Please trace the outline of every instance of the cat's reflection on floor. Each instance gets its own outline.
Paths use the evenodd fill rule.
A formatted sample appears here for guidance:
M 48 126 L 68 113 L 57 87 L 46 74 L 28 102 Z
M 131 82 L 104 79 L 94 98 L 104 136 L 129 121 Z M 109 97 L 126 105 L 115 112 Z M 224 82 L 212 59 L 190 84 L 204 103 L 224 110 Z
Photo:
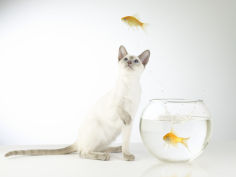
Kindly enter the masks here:
M 207 177 L 209 176 L 207 172 L 202 168 L 197 165 L 188 163 L 158 163 L 147 168 L 144 172 L 140 177 L 199 177 L 199 176 L 203 177 Z

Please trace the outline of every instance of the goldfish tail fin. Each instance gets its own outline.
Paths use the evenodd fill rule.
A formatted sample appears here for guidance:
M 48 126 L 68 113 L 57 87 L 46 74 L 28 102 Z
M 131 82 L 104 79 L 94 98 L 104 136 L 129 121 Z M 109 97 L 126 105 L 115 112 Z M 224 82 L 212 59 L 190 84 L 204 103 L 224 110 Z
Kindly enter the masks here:
M 187 144 L 187 140 L 188 142 L 189 138 L 182 138 L 182 139 L 181 143 L 185 145 L 183 146 L 187 146 L 185 147 L 189 146 Z
M 189 141 L 189 138 L 183 138 L 181 142 L 188 150 L 190 153 L 191 151 L 189 149 L 187 142 L 188 139 Z
M 148 26 L 150 25 L 146 23 L 142 23 L 141 27 L 144 32 L 146 33 L 147 31 L 147 26 Z

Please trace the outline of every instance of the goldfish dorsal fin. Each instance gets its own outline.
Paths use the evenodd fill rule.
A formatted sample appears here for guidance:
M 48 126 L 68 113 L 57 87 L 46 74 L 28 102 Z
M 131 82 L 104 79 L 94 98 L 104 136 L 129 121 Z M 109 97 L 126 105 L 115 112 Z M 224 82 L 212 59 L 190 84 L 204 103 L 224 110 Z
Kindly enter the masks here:
M 173 126 L 170 131 L 170 132 L 175 134 L 175 132 L 173 128 Z
M 132 16 L 139 20 L 140 18 L 139 19 L 139 15 L 140 14 L 136 13 Z

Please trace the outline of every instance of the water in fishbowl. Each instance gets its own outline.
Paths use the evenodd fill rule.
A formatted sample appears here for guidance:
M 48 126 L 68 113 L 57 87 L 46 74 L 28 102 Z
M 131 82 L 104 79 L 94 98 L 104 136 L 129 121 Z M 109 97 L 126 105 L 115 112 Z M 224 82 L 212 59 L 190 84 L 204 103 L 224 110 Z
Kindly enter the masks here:
M 206 146 L 208 142 L 210 133 L 210 119 L 207 117 L 192 117 L 184 115 L 172 116 L 168 115 L 161 117 L 157 120 L 141 119 L 140 126 L 141 137 L 151 153 L 157 157 L 162 160 L 169 161 L 174 161 L 178 162 L 185 161 L 189 161 L 193 159 L 199 155 Z M 172 141 L 165 141 L 169 138 L 165 139 L 168 135 L 172 135 Z

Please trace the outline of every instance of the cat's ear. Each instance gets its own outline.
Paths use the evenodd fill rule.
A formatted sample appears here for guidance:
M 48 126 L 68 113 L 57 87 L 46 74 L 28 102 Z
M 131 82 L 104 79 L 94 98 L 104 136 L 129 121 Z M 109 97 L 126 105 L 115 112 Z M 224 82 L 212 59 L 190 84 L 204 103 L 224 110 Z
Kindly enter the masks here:
M 122 44 L 119 49 L 118 59 L 119 61 L 128 54 L 124 46 Z
M 145 50 L 143 53 L 138 56 L 144 66 L 146 66 L 147 62 L 148 63 L 150 55 L 150 51 L 149 50 Z

